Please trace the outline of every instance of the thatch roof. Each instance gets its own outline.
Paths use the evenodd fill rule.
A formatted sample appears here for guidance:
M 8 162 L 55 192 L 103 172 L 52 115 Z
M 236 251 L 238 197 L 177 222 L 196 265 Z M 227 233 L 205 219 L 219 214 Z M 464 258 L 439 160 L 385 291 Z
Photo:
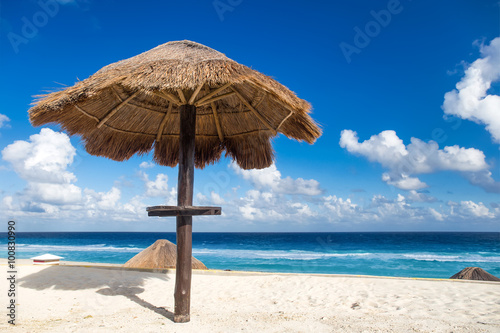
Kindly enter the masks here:
M 466 268 L 462 270 L 456 274 L 449 278 L 452 279 L 458 279 L 473 280 L 496 281 L 500 281 L 500 279 L 493 275 L 478 267 L 466 267 Z
M 311 108 L 310 104 L 273 79 L 232 60 L 221 53 L 203 45 L 189 41 L 176 41 L 164 44 L 131 58 L 108 65 L 90 77 L 66 89 L 41 96 L 29 111 L 30 119 L 34 127 L 55 122 L 71 135 L 81 135 L 88 153 L 121 161 L 128 159 L 135 154 L 145 154 L 154 149 L 154 161 L 161 165 L 174 166 L 178 163 L 179 143 L 179 106 L 183 104 L 193 104 L 197 106 L 195 165 L 199 168 L 218 161 L 224 151 L 244 169 L 268 167 L 273 161 L 273 152 L 270 139 L 280 133 L 294 139 L 312 144 L 321 134 L 321 130 L 309 115 Z
M 126 262 L 123 266 L 131 268 L 153 268 L 155 269 L 176 268 L 177 246 L 168 240 L 161 239 L 142 251 Z M 208 269 L 203 263 L 192 256 L 192 269 Z

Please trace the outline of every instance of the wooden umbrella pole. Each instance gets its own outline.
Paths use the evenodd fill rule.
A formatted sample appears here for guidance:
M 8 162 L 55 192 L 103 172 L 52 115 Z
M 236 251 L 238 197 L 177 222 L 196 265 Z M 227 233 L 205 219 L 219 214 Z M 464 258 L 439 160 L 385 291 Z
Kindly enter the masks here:
M 191 261 L 192 255 L 192 216 L 177 216 L 177 228 L 176 232 L 177 242 L 176 280 L 174 297 L 175 299 L 174 322 L 181 323 L 190 321 L 190 297 L 192 265 Z M 180 105 L 179 111 L 180 113 L 180 147 L 179 162 L 178 185 L 178 206 L 192 206 L 193 198 L 194 168 L 195 137 L 196 117 L 196 107 L 193 105 Z

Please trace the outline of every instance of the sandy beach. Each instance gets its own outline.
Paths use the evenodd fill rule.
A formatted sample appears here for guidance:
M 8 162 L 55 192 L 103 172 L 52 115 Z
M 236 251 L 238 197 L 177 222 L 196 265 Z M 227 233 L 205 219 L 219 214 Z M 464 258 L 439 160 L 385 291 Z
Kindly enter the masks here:
M 255 273 L 249 272 L 195 271 L 193 277 L 191 313 L 191 322 L 184 324 L 173 324 L 174 289 L 175 271 L 159 272 L 123 270 L 118 267 L 99 267 L 88 265 L 33 266 L 28 260 L 18 260 L 16 294 L 16 326 L 9 325 L 5 314 L 0 326 L 0 330 L 7 329 L 13 332 L 165 332 L 413 332 L 500 332 L 500 283 L 357 276 Z M 3 277 L 1 284 L 3 304 L 8 304 L 8 281 Z M 4 260 L 2 266 L 6 273 L 7 267 Z

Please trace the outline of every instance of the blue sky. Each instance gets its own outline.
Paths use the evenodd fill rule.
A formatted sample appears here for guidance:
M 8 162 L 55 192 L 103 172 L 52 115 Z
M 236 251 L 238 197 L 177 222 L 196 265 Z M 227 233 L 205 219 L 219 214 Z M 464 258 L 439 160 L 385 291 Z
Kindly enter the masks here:
M 14 219 L 22 231 L 174 231 L 174 219 L 147 218 L 145 206 L 176 203 L 177 169 L 152 165 L 150 156 L 136 157 L 121 163 L 88 155 L 77 137 L 68 138 L 57 126 L 31 127 L 27 112 L 35 95 L 74 84 L 108 64 L 128 58 L 169 41 L 188 39 L 202 43 L 281 82 L 313 105 L 313 117 L 322 127 L 324 133 L 313 146 L 280 136 L 275 139 L 276 161 L 270 168 L 258 171 L 243 171 L 226 159 L 195 173 L 195 204 L 223 206 L 223 216 L 195 218 L 194 231 L 500 231 L 500 6 L 498 1 L 315 1 L 311 2 L 226 0 L 167 2 L 163 1 L 9 0 L 0 2 L 0 100 L 0 210 L 3 220 Z

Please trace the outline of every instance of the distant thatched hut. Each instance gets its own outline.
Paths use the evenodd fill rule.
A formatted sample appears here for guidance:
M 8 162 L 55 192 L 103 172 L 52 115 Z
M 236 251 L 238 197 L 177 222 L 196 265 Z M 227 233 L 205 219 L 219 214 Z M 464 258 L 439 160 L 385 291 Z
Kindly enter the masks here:
M 460 279 L 473 280 L 494 281 L 499 281 L 500 283 L 500 279 L 493 275 L 478 267 L 466 267 L 466 268 L 449 278 L 452 279 Z
M 161 239 L 139 253 L 124 264 L 123 267 L 138 268 L 153 268 L 155 269 L 176 268 L 177 246 L 168 240 Z M 203 263 L 192 256 L 192 269 L 208 269 Z

